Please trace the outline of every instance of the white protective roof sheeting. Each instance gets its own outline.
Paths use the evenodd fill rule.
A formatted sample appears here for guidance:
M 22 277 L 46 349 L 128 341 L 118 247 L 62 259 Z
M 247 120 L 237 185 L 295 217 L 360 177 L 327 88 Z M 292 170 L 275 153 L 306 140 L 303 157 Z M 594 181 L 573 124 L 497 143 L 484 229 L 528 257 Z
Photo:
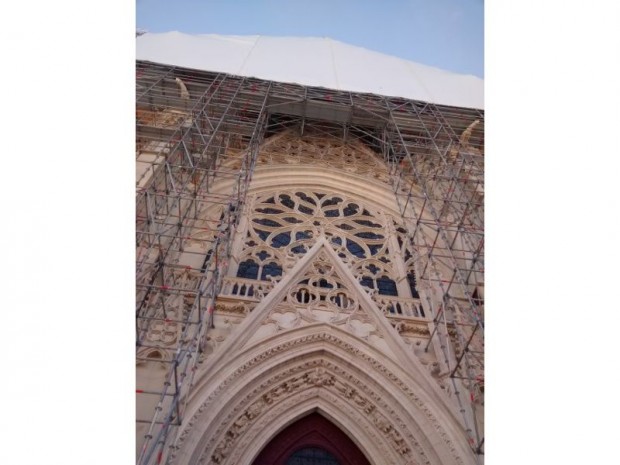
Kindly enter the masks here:
M 478 77 L 458 74 L 350 45 L 327 38 L 314 38 L 251 36 L 226 36 L 213 34 L 191 35 L 175 32 L 162 33 L 147 33 L 137 38 L 136 59 L 208 71 L 253 77 L 268 80 L 334 89 L 401 97 L 445 105 L 484 109 L 484 81 Z

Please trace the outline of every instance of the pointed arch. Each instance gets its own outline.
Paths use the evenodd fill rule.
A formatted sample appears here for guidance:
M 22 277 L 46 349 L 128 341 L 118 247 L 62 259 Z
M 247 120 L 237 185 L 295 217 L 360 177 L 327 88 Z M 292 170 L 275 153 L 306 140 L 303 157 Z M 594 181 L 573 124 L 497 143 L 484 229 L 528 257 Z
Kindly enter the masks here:
M 414 463 L 451 464 L 474 463 L 470 453 L 462 448 L 464 434 L 457 426 L 457 421 L 419 377 L 412 376 L 375 348 L 340 329 L 323 323 L 281 333 L 246 350 L 213 367 L 214 371 L 202 382 L 192 406 L 193 414 L 185 424 L 179 441 L 180 449 L 175 455 L 172 463 L 180 465 L 203 464 L 231 465 L 237 463 L 250 463 L 269 440 L 290 423 L 318 408 L 357 444 L 373 465 Z

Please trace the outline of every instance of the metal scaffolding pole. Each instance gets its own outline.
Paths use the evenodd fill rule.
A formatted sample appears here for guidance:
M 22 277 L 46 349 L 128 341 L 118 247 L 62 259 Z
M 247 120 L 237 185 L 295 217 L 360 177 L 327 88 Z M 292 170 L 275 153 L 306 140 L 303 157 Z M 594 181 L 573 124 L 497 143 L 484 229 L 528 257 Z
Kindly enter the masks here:
M 137 284 L 137 345 L 139 351 L 156 349 L 171 356 L 161 390 L 137 389 L 137 395 L 158 397 L 151 420 L 138 419 L 139 423 L 147 424 L 148 428 L 138 459 L 139 465 L 162 463 L 175 440 L 174 429 L 179 425 L 190 394 L 193 378 L 211 319 L 230 253 L 230 243 L 239 219 L 238 211 L 243 203 L 267 120 L 265 110 L 270 85 L 248 79 L 225 76 L 202 76 L 176 69 L 159 69 L 160 77 L 147 72 L 141 74 L 155 80 L 140 96 L 137 102 L 138 163 L 152 145 L 168 148 L 162 155 L 148 153 L 152 175 L 144 185 L 138 187 L 138 217 L 137 242 L 140 249 L 136 269 L 140 278 Z M 204 221 L 198 212 L 213 206 L 220 206 L 222 211 L 213 241 L 204 241 L 208 246 L 202 267 L 177 265 L 187 255 L 183 244 L 203 229 Z M 239 147 L 244 153 L 241 167 L 237 170 L 224 169 L 220 160 L 234 137 L 240 142 Z M 173 328 L 174 344 L 148 341 L 147 336 L 156 323 Z M 212 185 L 230 179 L 235 187 L 228 194 L 211 196 Z M 189 298 L 193 300 L 179 316 L 172 316 L 172 300 Z M 171 81 L 186 91 L 177 97 Z M 192 94 L 200 97 L 191 99 Z
M 404 221 L 408 215 L 415 222 L 408 236 L 413 245 L 427 251 L 428 259 L 423 274 L 427 273 L 427 267 L 450 269 L 451 279 L 429 279 L 439 291 L 442 304 L 439 311 L 434 314 L 433 329 L 426 350 L 435 336 L 440 338 L 439 346 L 444 353 L 444 360 L 454 384 L 454 391 L 469 436 L 470 444 L 476 453 L 480 454 L 483 440 L 478 429 L 475 406 L 471 405 L 465 410 L 466 401 L 456 380 L 464 378 L 473 405 L 474 381 L 482 374 L 474 370 L 470 361 L 469 347 L 475 336 L 482 338 L 483 323 L 469 290 L 469 278 L 476 267 L 481 265 L 481 241 L 476 248 L 467 233 L 463 225 L 467 215 L 474 216 L 478 226 L 483 227 L 478 206 L 473 205 L 474 193 L 463 201 L 463 193 L 467 186 L 460 174 L 465 160 L 460 165 L 451 162 L 448 152 L 454 146 L 456 135 L 435 105 L 424 105 L 431 117 L 426 118 L 414 102 L 409 102 L 406 106 L 413 120 L 418 122 L 417 140 L 422 136 L 427 143 L 413 143 L 414 139 L 406 132 L 408 128 L 401 128 L 399 111 L 406 105 L 395 105 L 386 98 L 391 121 L 387 126 L 388 154 L 393 155 L 385 159 L 393 164 L 400 160 L 400 166 L 391 170 L 394 177 L 394 190 Z M 426 222 L 427 231 L 434 230 L 433 239 L 429 242 L 420 230 L 423 225 L 422 214 L 426 208 L 432 221 Z M 421 191 L 422 207 L 420 213 L 410 206 L 413 190 Z M 454 311 L 454 298 L 459 295 L 466 303 L 467 315 Z M 463 327 L 473 319 L 474 328 L 469 335 L 465 334 Z M 450 223 L 458 225 L 454 230 L 445 226 Z M 467 247 L 456 249 L 458 240 Z M 451 210 L 452 218 L 446 218 L 446 212 Z M 451 310 L 450 321 L 445 312 Z M 433 166 L 436 170 L 428 170 L 427 166 Z M 433 160 L 435 164 L 428 163 L 429 158 Z M 466 376 L 459 376 L 462 370 Z

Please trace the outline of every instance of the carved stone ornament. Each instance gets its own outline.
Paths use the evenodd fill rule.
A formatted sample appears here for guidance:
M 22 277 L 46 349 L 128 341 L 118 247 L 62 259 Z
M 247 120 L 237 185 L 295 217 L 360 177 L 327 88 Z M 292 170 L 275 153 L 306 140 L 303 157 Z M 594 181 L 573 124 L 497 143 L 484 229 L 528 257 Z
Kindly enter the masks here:
M 296 365 L 265 380 L 242 399 L 236 400 L 236 405 L 225 418 L 218 420 L 218 425 L 207 441 L 200 446 L 203 452 L 198 463 L 233 464 L 236 450 L 239 455 L 243 449 L 240 440 L 250 440 L 249 431 L 255 432 L 267 414 L 273 416 L 282 411 L 275 407 L 285 408 L 287 399 L 293 399 L 297 394 L 317 389 L 324 394 L 337 398 L 339 402 L 371 421 L 373 430 L 380 433 L 385 443 L 407 460 L 420 460 L 414 463 L 431 464 L 430 459 L 415 435 L 400 417 L 402 407 L 390 407 L 386 401 L 387 391 L 378 393 L 344 367 L 322 359 L 315 358 L 301 365 Z M 221 395 L 246 372 L 274 357 L 306 344 L 321 342 L 336 345 L 356 359 L 363 360 L 373 372 L 373 378 L 382 379 L 381 384 L 389 383 L 406 396 L 441 439 L 444 448 L 449 451 L 455 464 L 465 464 L 459 452 L 440 422 L 428 406 L 414 391 L 409 384 L 404 382 L 377 360 L 336 336 L 323 332 L 303 336 L 268 349 L 241 366 L 218 386 L 203 402 L 192 417 L 184 426 L 175 449 L 170 453 L 173 465 L 177 454 L 203 414 L 216 406 Z
M 384 436 L 384 441 L 390 444 L 391 448 L 402 456 L 411 457 L 411 449 L 399 431 L 400 427 L 395 425 L 380 411 L 385 411 L 386 405 L 379 404 L 358 388 L 354 387 L 327 369 L 342 371 L 338 375 L 347 376 L 347 374 L 331 363 L 320 360 L 314 360 L 303 365 L 313 367 L 308 371 L 281 382 L 250 404 L 233 422 L 214 449 L 210 457 L 211 464 L 222 464 L 233 450 L 240 449 L 235 443 L 267 409 L 278 411 L 277 404 L 286 399 L 305 389 L 318 388 L 323 388 L 341 397 L 340 402 L 344 399 L 347 405 L 360 411 Z M 208 463 L 205 459 L 207 454 L 203 454 L 199 463 Z M 424 458 L 425 452 L 419 447 L 417 453 Z M 231 457 L 230 463 L 237 463 L 235 458 Z M 390 410 L 392 416 L 396 413 Z
M 248 306 L 243 304 L 239 304 L 229 303 L 225 304 L 221 303 L 217 303 L 215 307 L 215 312 L 228 313 L 242 315 L 246 315 L 248 312 Z

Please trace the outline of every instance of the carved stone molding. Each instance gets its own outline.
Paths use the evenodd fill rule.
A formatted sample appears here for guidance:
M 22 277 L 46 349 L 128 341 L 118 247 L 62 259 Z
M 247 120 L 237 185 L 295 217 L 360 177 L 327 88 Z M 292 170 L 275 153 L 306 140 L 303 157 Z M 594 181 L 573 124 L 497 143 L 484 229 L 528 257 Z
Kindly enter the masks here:
M 427 457 L 418 441 L 395 410 L 387 405 L 380 395 L 371 391 L 360 381 L 341 367 L 332 363 L 323 367 L 329 369 L 326 375 L 318 372 L 300 378 L 291 376 L 313 366 L 299 366 L 279 373 L 263 382 L 233 408 L 226 417 L 221 420 L 208 441 L 200 446 L 204 451 L 219 458 L 221 464 L 229 452 L 229 447 L 242 432 L 243 425 L 257 418 L 264 407 L 289 390 L 314 387 L 313 376 L 322 384 L 323 389 L 337 395 L 349 405 L 357 405 L 349 396 L 353 396 L 351 389 L 355 389 L 368 403 L 368 408 L 380 409 L 392 423 L 391 429 L 386 427 L 385 435 L 393 434 L 392 443 L 403 452 L 414 451 L 418 457 Z M 361 360 L 376 374 L 372 376 L 383 384 L 389 381 L 417 407 L 431 426 L 433 431 L 426 430 L 425 434 L 438 434 L 456 464 L 464 464 L 462 457 L 446 431 L 429 407 L 414 391 L 410 386 L 389 370 L 380 362 L 356 347 L 329 333 L 320 332 L 299 337 L 268 349 L 242 365 L 222 382 L 202 403 L 181 432 L 176 449 L 171 453 L 172 463 L 202 415 L 216 404 L 219 397 L 238 379 L 253 368 L 282 353 L 301 346 L 316 343 L 328 343 L 345 351 L 357 360 Z M 322 366 L 320 360 L 314 360 L 315 367 Z M 430 463 L 427 458 L 421 463 Z M 401 442 L 403 433 L 406 437 Z M 358 401 L 363 405 L 363 400 Z
M 225 304 L 221 303 L 217 303 L 215 307 L 215 312 L 227 313 L 246 316 L 249 311 L 248 306 L 243 304 L 227 303 Z
M 259 154 L 257 162 L 258 166 L 273 165 L 319 165 L 334 170 L 339 170 L 369 178 L 385 183 L 389 181 L 388 171 L 382 159 L 370 149 L 362 144 L 352 141 L 345 143 L 337 137 L 330 137 L 323 134 L 307 134 L 302 137 L 297 136 L 294 132 L 288 131 L 265 142 Z
M 394 319 L 394 320 L 390 322 L 395 329 L 403 336 L 422 337 L 430 337 L 430 333 L 427 322 L 419 323 L 411 323 Z
M 312 393 L 304 394 L 309 397 L 319 389 L 320 395 L 331 394 L 330 399 L 342 409 L 347 410 L 351 416 L 365 418 L 367 423 L 372 423 L 374 429 L 365 424 L 367 431 L 374 430 L 383 436 L 381 443 L 390 445 L 384 454 L 391 450 L 396 451 L 400 457 L 411 459 L 412 450 L 399 431 L 406 431 L 406 427 L 395 412 L 380 400 L 380 396 L 373 394 L 352 375 L 347 373 L 334 364 L 320 359 L 314 359 L 278 375 L 278 380 L 287 375 L 294 375 L 277 384 L 274 378 L 262 383 L 274 386 L 260 396 L 260 389 L 255 390 L 241 403 L 247 406 L 229 426 L 209 456 L 209 446 L 199 460 L 199 464 L 209 463 L 207 457 L 213 464 L 238 463 L 238 457 L 245 448 L 250 439 L 246 433 L 251 429 L 260 431 L 263 426 L 279 416 L 282 412 L 291 407 L 289 398 L 300 392 L 312 389 Z M 426 454 L 418 442 L 409 434 L 416 450 L 417 456 L 426 459 Z M 261 425 L 254 425 L 255 421 L 265 415 Z M 420 463 L 431 464 L 427 459 Z M 392 417 L 399 423 L 394 424 Z M 237 439 L 244 437 L 243 442 Z M 296 397 L 295 402 L 300 402 Z

